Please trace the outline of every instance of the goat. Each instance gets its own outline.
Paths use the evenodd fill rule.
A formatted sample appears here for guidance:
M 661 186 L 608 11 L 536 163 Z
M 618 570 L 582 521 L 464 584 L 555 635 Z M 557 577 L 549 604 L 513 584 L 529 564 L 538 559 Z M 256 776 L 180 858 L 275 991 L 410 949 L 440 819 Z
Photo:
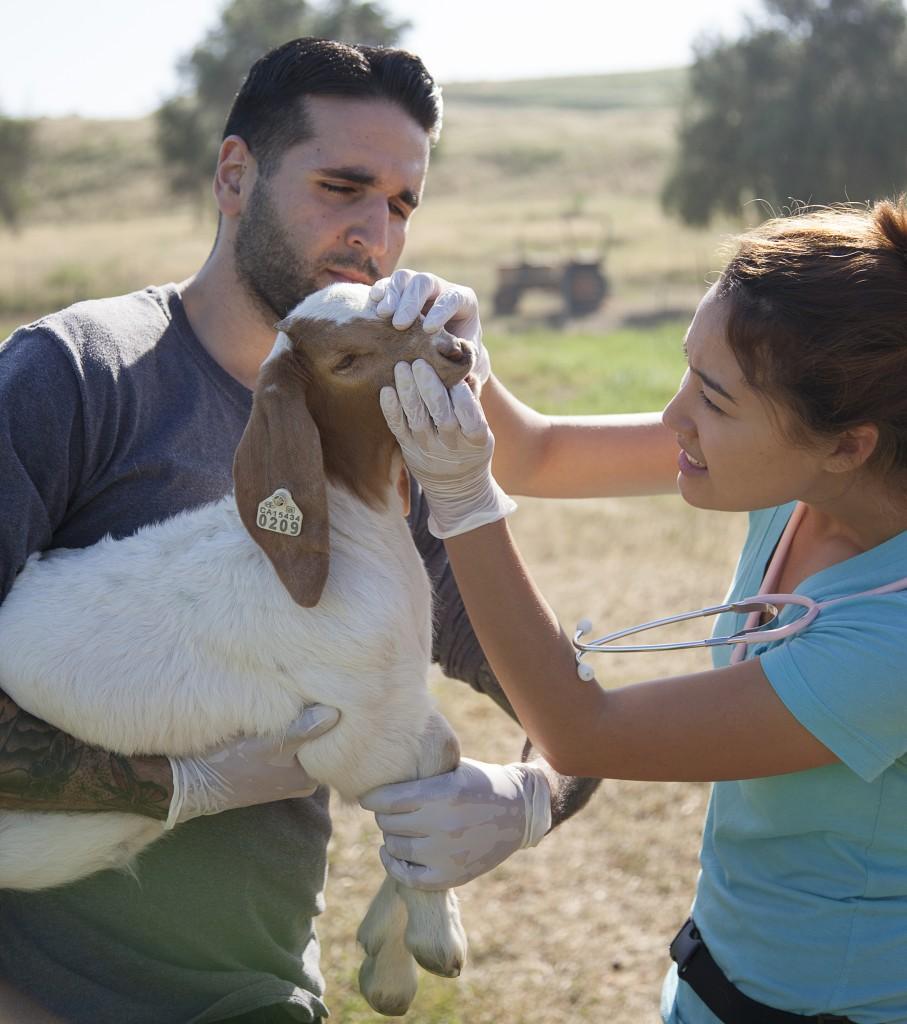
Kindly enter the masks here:
M 109 537 L 84 550 L 57 550 L 30 557 L 0 609 L 0 686 L 24 709 L 83 741 L 124 754 L 199 754 L 238 734 L 280 734 L 307 703 L 320 702 L 340 709 L 340 721 L 331 731 L 305 744 L 297 756 L 310 775 L 352 800 L 375 786 L 449 771 L 458 764 L 459 745 L 447 722 L 434 709 L 426 685 L 431 645 L 431 592 L 426 572 L 409 534 L 397 485 L 403 460 L 377 403 L 380 387 L 392 382 L 395 362 L 425 357 L 449 386 L 466 377 L 474 359 L 472 347 L 446 333 L 429 337 L 418 322 L 402 333 L 378 317 L 364 285 L 338 284 L 307 297 L 279 325 L 275 345 L 259 371 L 250 418 L 234 456 L 234 494 L 114 541 Z M 392 1016 L 404 1013 L 416 992 L 415 960 L 434 974 L 458 976 L 467 945 L 453 892 L 416 892 L 386 877 L 356 936 L 365 951 L 359 986 L 373 1009 Z M 103 868 L 120 867 L 165 831 L 161 823 L 135 814 L 4 812 L 0 814 L 0 888 L 38 889 L 66 883 Z

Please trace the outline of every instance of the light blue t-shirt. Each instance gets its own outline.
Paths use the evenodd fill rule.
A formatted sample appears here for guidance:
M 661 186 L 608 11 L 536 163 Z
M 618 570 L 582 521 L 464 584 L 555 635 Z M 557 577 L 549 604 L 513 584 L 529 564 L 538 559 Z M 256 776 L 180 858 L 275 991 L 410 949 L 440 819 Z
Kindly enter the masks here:
M 714 785 L 703 838 L 700 879 L 692 913 L 715 960 L 739 989 L 757 1001 L 803 1015 L 838 1014 L 861 1024 L 907 1022 L 907 602 L 907 591 L 849 601 L 823 610 L 809 628 L 789 639 L 750 647 L 746 657 L 758 656 L 771 685 L 792 714 L 840 759 L 841 764 L 778 776 Z M 874 548 L 807 578 L 796 590 L 819 602 L 875 588 L 907 576 L 907 531 Z M 752 512 L 750 528 L 729 595 L 731 600 L 757 594 L 768 562 L 795 505 Z M 742 629 L 744 616 L 727 614 L 716 621 L 716 634 Z M 716 668 L 729 663 L 731 647 L 714 648 Z M 803 609 L 789 605 L 781 612 L 781 625 L 802 614 Z

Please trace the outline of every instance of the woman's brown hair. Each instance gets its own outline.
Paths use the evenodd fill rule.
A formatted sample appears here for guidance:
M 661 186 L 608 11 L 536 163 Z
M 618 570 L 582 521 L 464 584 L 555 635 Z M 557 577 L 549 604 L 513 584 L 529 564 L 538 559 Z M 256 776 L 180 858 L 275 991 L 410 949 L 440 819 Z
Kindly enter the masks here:
M 879 429 L 879 442 L 868 464 L 878 471 L 907 471 L 907 199 L 903 196 L 866 207 L 843 206 L 817 209 L 771 220 L 737 239 L 737 249 L 717 282 L 717 295 L 729 300 L 728 340 L 748 384 L 787 406 L 812 435 L 833 437 L 861 424 L 872 423 Z

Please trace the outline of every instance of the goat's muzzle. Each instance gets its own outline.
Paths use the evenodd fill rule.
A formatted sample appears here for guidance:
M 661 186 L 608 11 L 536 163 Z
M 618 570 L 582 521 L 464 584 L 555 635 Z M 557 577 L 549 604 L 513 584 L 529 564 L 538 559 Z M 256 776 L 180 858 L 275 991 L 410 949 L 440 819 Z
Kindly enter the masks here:
M 467 340 L 458 338 L 446 331 L 442 330 L 435 337 L 434 342 L 436 350 L 440 355 L 454 364 L 464 369 L 467 374 L 472 367 L 475 359 L 475 346 Z

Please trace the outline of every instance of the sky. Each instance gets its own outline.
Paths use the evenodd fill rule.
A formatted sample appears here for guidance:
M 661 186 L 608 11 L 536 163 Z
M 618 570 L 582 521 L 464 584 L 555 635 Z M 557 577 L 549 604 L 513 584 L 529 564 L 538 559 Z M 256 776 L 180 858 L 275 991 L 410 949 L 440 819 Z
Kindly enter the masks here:
M 704 33 L 737 36 L 746 16 L 762 10 L 758 0 L 474 0 L 383 0 L 382 6 L 398 19 L 408 19 L 413 26 L 400 43 L 420 55 L 439 82 L 498 80 L 629 71 L 686 65 L 692 60 L 692 42 Z M 175 65 L 217 22 L 224 0 L 0 0 L 0 112 L 10 116 L 27 117 L 76 115 L 103 118 L 144 116 L 180 89 Z

